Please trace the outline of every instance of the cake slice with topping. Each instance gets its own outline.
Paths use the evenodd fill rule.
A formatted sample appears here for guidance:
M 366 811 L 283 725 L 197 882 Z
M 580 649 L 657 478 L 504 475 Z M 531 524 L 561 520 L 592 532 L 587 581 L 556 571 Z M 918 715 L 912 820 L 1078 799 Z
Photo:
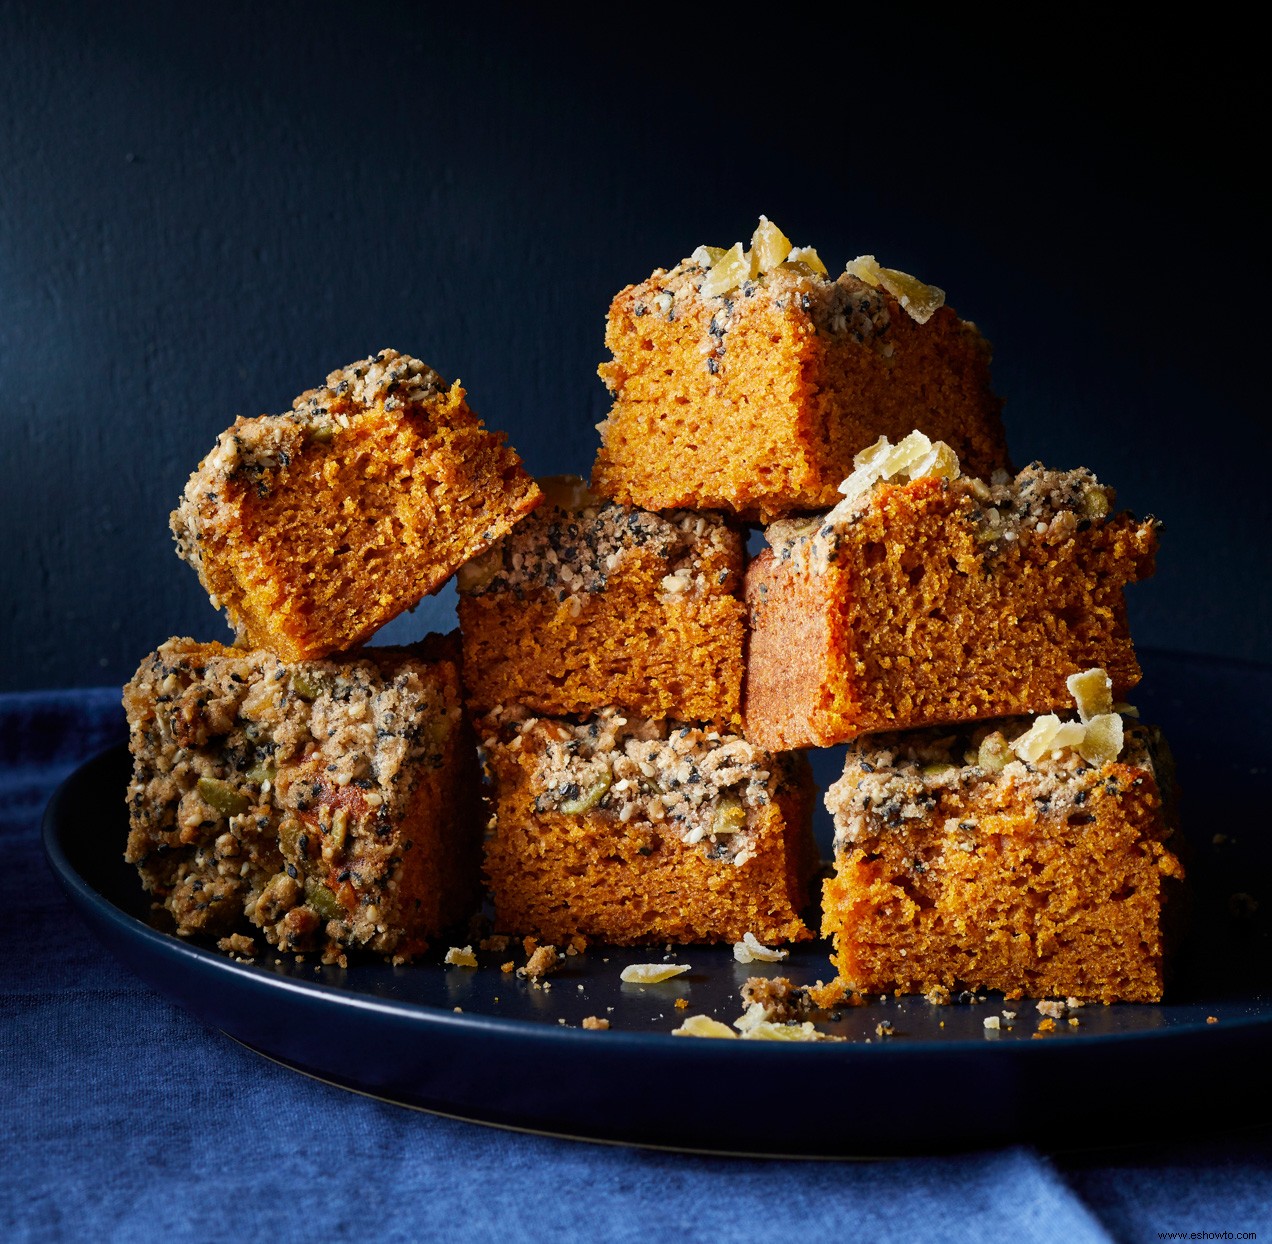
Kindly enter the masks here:
M 237 419 L 190 479 L 171 521 L 179 555 L 195 568 L 215 607 L 224 609 L 240 640 L 290 661 L 315 659 L 352 648 L 445 582 L 465 561 L 485 550 L 540 501 L 539 491 L 501 435 L 488 432 L 466 404 L 464 391 L 416 359 L 388 350 L 329 375 L 325 386 L 301 395 L 286 414 Z
M 778 227 L 762 217 L 748 248 L 700 247 L 680 263 L 618 293 L 610 307 L 605 340 L 612 357 L 599 371 L 613 398 L 591 480 L 597 492 L 626 504 L 654 510 L 679 508 L 719 510 L 758 521 L 831 507 L 856 454 L 884 434 L 898 440 L 917 426 L 951 444 L 970 470 L 985 475 L 1008 465 L 999 401 L 990 387 L 990 349 L 974 325 L 958 318 L 938 289 L 862 255 L 833 279 L 813 248 L 794 247 Z
M 831 938 L 840 981 L 862 992 L 940 993 L 962 988 L 1003 990 L 1009 997 L 1071 997 L 1104 1001 L 1160 1001 L 1166 953 L 1178 929 L 1184 871 L 1176 822 L 1173 764 L 1160 732 L 1114 711 L 1111 678 L 1101 669 L 1070 679 L 1080 710 L 1078 719 L 1016 718 L 954 729 L 869 736 L 849 745 L 843 777 L 825 795 L 835 826 L 835 875 L 824 884 L 822 933 Z
M 590 713 L 602 703 L 642 716 L 708 722 L 723 728 L 740 726 L 745 616 L 741 595 L 743 548 L 741 533 L 716 514 L 681 512 L 658 514 L 604 501 L 571 476 L 539 481 L 548 501 L 485 554 L 463 567 L 458 579 L 467 700 L 480 712 L 513 702 L 550 716 Z
M 457 651 L 455 640 L 433 638 L 410 649 L 373 648 L 340 659 L 286 664 L 268 652 L 172 638 L 144 660 L 124 692 L 134 770 L 128 790 L 130 829 L 125 856 L 181 936 L 208 936 L 242 952 L 258 934 L 282 951 L 319 951 L 326 962 L 344 962 L 346 950 L 360 948 L 407 960 L 450 924 L 471 914 L 479 898 L 480 778 L 473 739 L 462 717 Z
M 798 754 L 770 755 L 739 737 L 680 723 L 634 718 L 607 708 L 580 722 L 536 717 L 521 707 L 506 707 L 477 723 L 493 784 L 493 817 L 484 852 L 499 931 L 559 942 L 579 934 L 619 944 L 654 942 L 741 942 L 749 932 L 767 946 L 811 937 L 802 919 L 817 854 L 811 831 L 812 780 L 806 760 Z
M 866 733 L 1053 710 L 1069 704 L 1068 676 L 1096 665 L 1107 670 L 1119 698 L 1139 681 L 1140 671 L 1127 625 L 1124 588 L 1153 573 L 1158 524 L 1114 511 L 1114 493 L 1086 470 L 1054 471 L 1034 462 L 1013 479 L 1000 472 L 988 482 L 964 475 L 951 447 L 915 431 L 895 446 L 885 438 L 857 456 L 840 504 L 819 519 L 777 521 L 766 532 L 770 546 L 748 568 L 744 589 L 751 622 L 743 709 L 747 736 L 771 750 L 836 744 Z

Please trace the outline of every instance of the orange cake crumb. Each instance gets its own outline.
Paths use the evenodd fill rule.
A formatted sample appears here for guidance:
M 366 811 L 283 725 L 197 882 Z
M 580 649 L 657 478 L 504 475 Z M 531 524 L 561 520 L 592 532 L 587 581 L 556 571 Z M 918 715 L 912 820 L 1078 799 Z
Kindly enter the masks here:
M 462 563 L 489 547 L 537 504 L 541 494 L 501 435 L 488 432 L 468 407 L 460 384 L 449 385 L 427 365 L 389 349 L 328 376 L 326 387 L 303 393 L 287 414 L 236 420 L 191 478 L 171 522 L 180 556 L 195 568 L 215 607 L 224 608 L 241 641 L 290 661 L 314 659 L 352 648 L 446 581 Z
M 597 705 L 615 706 L 642 716 L 709 722 L 721 727 L 740 726 L 745 614 L 741 597 L 743 550 L 741 534 L 716 515 L 676 512 L 660 515 L 608 502 L 589 493 L 576 478 L 540 480 L 549 501 L 485 554 L 461 569 L 459 615 L 464 647 L 466 694 L 477 711 L 517 702 L 548 715 L 590 714 Z
M 681 263 L 617 294 L 610 309 L 604 338 L 613 358 L 599 370 L 615 401 L 600 429 L 603 441 L 591 475 L 594 489 L 621 502 L 651 509 L 716 509 L 760 520 L 831 507 L 855 454 L 884 434 L 897 439 L 918 426 L 951 444 L 972 472 L 985 475 L 1008 465 L 1000 407 L 990 385 L 990 349 L 975 327 L 941 304 L 944 295 L 903 275 L 856 261 L 833 281 L 811 248 L 793 248 L 775 227 L 763 220 L 749 252 L 702 247 Z M 923 305 L 907 294 L 917 289 L 929 296 Z
M 375 648 L 335 660 L 285 664 L 268 652 L 172 638 L 146 659 L 124 691 L 134 769 L 128 792 L 130 827 L 125 858 L 138 867 L 143 885 L 173 920 L 178 935 L 222 937 L 230 950 L 240 947 L 239 930 L 259 929 L 269 943 L 287 951 L 322 950 L 325 962 L 343 962 L 345 949 L 363 948 L 402 960 L 422 951 L 427 940 L 472 911 L 478 899 L 480 839 L 479 774 L 472 737 L 462 717 L 456 642 L 432 639 L 408 649 Z
M 629 719 L 608 708 L 580 724 L 534 717 L 516 706 L 478 722 L 494 784 L 494 824 L 486 843 L 485 862 L 498 928 L 560 942 L 580 933 L 618 944 L 738 941 L 749 931 L 769 944 L 810 938 L 802 917 L 817 856 L 811 830 L 812 776 L 802 755 L 767 755 L 741 738 L 673 722 Z
M 844 483 L 851 493 L 823 519 L 775 523 L 767 530 L 770 546 L 748 568 L 744 590 L 751 622 L 743 707 L 747 736 L 768 749 L 832 745 L 867 733 L 1049 710 L 1069 704 L 1067 677 L 1093 665 L 1107 670 L 1120 697 L 1141 675 L 1126 621 L 1124 586 L 1153 573 L 1158 524 L 1111 512 L 1115 494 L 1084 469 L 1056 473 L 1035 463 L 1011 480 L 1000 474 L 991 485 L 962 475 L 948 447 L 915 433 L 897 446 L 875 447 L 881 453 L 926 447 L 909 478 L 901 470 L 888 479 L 874 474 L 868 462 Z
M 1183 874 L 1175 824 L 1173 766 L 1159 731 L 1133 723 L 1124 730 L 1118 714 L 1103 714 L 1087 723 L 1017 718 L 973 728 L 866 737 L 849 746 L 844 774 L 825 796 L 835 823 L 835 874 L 824 886 L 822 932 L 834 940 L 834 963 L 845 986 L 868 992 L 896 991 L 944 996 L 958 988 L 1003 990 L 1009 997 L 1065 997 L 1066 1003 L 1039 1007 L 1048 1014 L 1084 1000 L 1160 1001 L 1167 944 L 1172 938 Z M 1107 738 L 1108 718 L 1116 718 L 1115 739 Z

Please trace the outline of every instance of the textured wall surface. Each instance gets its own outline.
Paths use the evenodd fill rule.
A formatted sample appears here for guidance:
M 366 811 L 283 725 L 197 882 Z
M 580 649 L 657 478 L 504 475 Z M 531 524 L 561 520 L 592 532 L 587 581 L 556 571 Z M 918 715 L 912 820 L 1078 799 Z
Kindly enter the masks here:
M 1259 658 L 1270 605 L 1266 565 L 1268 422 L 1262 375 L 1266 258 L 1240 141 L 1255 81 L 1232 60 L 1243 52 L 1202 30 L 1055 30 L 1040 44 L 1006 28 L 904 27 L 873 18 L 827 26 L 786 15 L 761 34 L 680 13 L 636 29 L 579 28 L 541 6 L 453 6 L 307 4 L 172 6 L 127 1 L 118 5 L 5 3 L 0 12 L 0 585 L 0 689 L 118 683 L 167 635 L 228 636 L 171 544 L 166 520 L 187 476 L 233 416 L 279 410 L 334 367 L 391 344 L 466 383 L 473 406 L 541 472 L 589 469 L 606 394 L 595 375 L 611 294 L 704 243 L 744 239 L 763 212 L 837 268 L 863 251 L 939 285 L 996 345 L 995 374 L 1016 459 L 1093 467 L 1132 509 L 1167 521 L 1158 578 L 1133 592 L 1133 620 L 1141 643 Z M 398 639 L 450 624 L 452 598 L 445 593 L 391 628 Z

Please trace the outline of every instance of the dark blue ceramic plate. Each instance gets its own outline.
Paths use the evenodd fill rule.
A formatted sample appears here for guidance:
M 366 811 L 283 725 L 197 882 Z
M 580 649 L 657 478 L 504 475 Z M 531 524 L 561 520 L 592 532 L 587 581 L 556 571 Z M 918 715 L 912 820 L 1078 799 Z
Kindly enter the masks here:
M 110 949 L 149 984 L 209 1025 L 306 1074 L 410 1106 L 481 1122 L 595 1140 L 730 1153 L 835 1157 L 960 1148 L 1025 1140 L 1052 1147 L 1118 1144 L 1266 1120 L 1272 1100 L 1272 972 L 1270 968 L 1268 784 L 1272 739 L 1272 669 L 1149 651 L 1136 703 L 1166 730 L 1178 759 L 1186 827 L 1193 846 L 1194 927 L 1163 1005 L 1087 1006 L 1054 1034 L 1034 1039 L 1040 1017 L 1031 1002 L 1007 1005 L 1019 1015 L 1012 1029 L 987 1034 L 982 1020 L 1005 1009 L 1000 996 L 936 1008 L 919 999 L 876 1001 L 818 1024 L 847 1042 L 804 1044 L 684 1039 L 667 1035 L 687 1015 L 707 1013 L 729 1023 L 741 1013 L 738 989 L 749 974 L 786 975 L 805 983 L 831 976 L 823 943 L 802 947 L 783 965 L 736 965 L 728 947 L 688 947 L 671 956 L 693 970 L 666 984 L 640 987 L 619 982 L 624 964 L 663 959 L 664 949 L 590 948 L 539 989 L 497 969 L 510 955 L 486 954 L 478 971 L 443 967 L 440 954 L 404 968 L 362 961 L 345 970 L 271 956 L 251 966 L 152 929 L 136 873 L 122 862 L 128 756 L 117 748 L 86 764 L 59 789 L 46 812 L 44 838 L 49 860 L 79 910 Z M 581 1021 L 592 1014 L 610 1019 L 609 1031 L 583 1031 Z M 880 1039 L 875 1029 L 886 1019 L 894 1035 Z

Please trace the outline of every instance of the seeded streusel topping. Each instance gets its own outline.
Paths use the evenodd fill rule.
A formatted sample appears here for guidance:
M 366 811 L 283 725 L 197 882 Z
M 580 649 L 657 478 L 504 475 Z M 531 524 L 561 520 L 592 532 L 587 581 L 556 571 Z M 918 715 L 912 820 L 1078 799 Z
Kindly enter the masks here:
M 738 735 L 724 734 L 674 722 L 625 717 L 610 707 L 581 723 L 529 716 L 523 708 L 504 708 L 486 721 L 499 732 L 485 741 L 488 749 L 500 742 L 511 750 L 525 749 L 535 757 L 536 809 L 574 815 L 594 811 L 624 824 L 635 818 L 675 829 L 689 845 L 701 843 L 709 853 L 740 865 L 749 860 L 753 834 L 749 813 L 769 803 L 793 778 L 788 757 L 763 751 Z
M 701 246 L 670 270 L 657 269 L 645 284 L 649 292 L 632 308 L 637 317 L 652 315 L 673 321 L 694 303 L 706 304 L 712 312 L 707 335 L 701 346 L 704 368 L 714 374 L 727 349 L 727 336 L 740 306 L 751 300 L 768 300 L 780 310 L 793 305 L 809 317 L 818 333 L 869 345 L 888 358 L 893 352 L 887 335 L 891 322 L 889 294 L 919 323 L 926 323 L 944 303 L 944 292 L 901 272 L 880 266 L 871 255 L 852 260 L 842 275 L 833 280 L 813 247 L 795 247 L 774 224 L 762 216 L 748 250 L 739 242 L 731 248 Z
M 446 708 L 440 688 L 409 667 L 387 677 L 371 659 L 313 662 L 288 667 L 265 650 L 225 649 L 222 656 L 204 660 L 193 640 L 168 640 L 144 663 L 125 690 L 124 702 L 135 733 L 136 754 L 144 757 L 128 793 L 136 827 L 142 821 L 156 830 L 168 824 L 193 830 L 230 809 L 227 825 L 233 831 L 236 817 L 249 816 L 264 803 L 282 810 L 308 811 L 316 793 L 307 781 L 296 781 L 293 767 L 303 758 L 328 788 L 357 787 L 364 801 L 388 812 L 387 800 L 418 766 L 435 767 L 441 763 L 444 739 L 459 723 L 459 707 Z
M 448 385 L 432 368 L 419 360 L 391 349 L 384 349 L 374 355 L 328 374 L 325 386 L 309 390 L 295 399 L 292 409 L 297 416 L 320 424 L 331 411 L 373 407 L 381 403 L 390 411 L 447 391 Z
M 163 895 L 182 932 L 197 931 L 214 919 L 222 924 L 241 914 L 268 930 L 275 945 L 295 944 L 325 923 L 328 937 L 392 950 L 395 934 L 386 928 L 377 903 L 396 891 L 402 858 L 392 839 L 421 775 L 443 765 L 446 741 L 460 726 L 459 703 L 447 706 L 445 692 L 426 667 L 386 648 L 367 656 L 287 665 L 265 650 L 228 648 L 172 638 L 146 659 L 124 691 L 135 769 L 127 792 L 131 826 L 126 858 L 140 866 L 147 886 Z M 348 881 L 368 900 L 351 911 L 336 901 L 332 886 Z
M 826 791 L 825 803 L 835 821 L 835 854 L 866 837 L 889 831 L 904 831 L 914 823 L 928 820 L 945 798 L 965 794 L 984 800 L 986 787 L 997 786 L 1004 798 L 988 800 L 990 806 L 1031 800 L 1040 818 L 1064 818 L 1081 811 L 1095 789 L 1124 779 L 1086 761 L 1076 747 L 1059 747 L 1030 762 L 1020 758 L 1012 746 L 1034 726 L 1035 718 L 1019 717 L 968 727 L 864 736 L 848 746 L 844 775 Z M 1155 776 L 1170 764 L 1165 742 L 1155 728 L 1126 722 L 1119 763 Z M 945 830 L 956 829 L 972 851 L 978 826 L 975 816 L 945 824 Z
M 1005 471 L 995 472 L 989 482 L 959 474 L 956 456 L 951 465 L 938 456 L 928 474 L 901 475 L 901 481 L 939 476 L 943 488 L 952 492 L 967 521 L 974 525 L 976 542 L 989 554 L 1023 538 L 1047 544 L 1059 544 L 1112 514 L 1116 494 L 1085 467 L 1064 471 L 1051 470 L 1035 460 L 1012 479 Z M 779 560 L 795 559 L 821 569 L 834 562 L 840 546 L 850 529 L 872 510 L 889 475 L 875 475 L 861 486 L 855 474 L 840 487 L 849 494 L 836 507 L 820 518 L 777 521 L 768 527 L 765 534 Z M 927 442 L 932 449 L 953 454 L 942 442 Z
M 687 257 L 670 270 L 657 269 L 646 282 L 652 291 L 649 299 L 637 302 L 633 309 L 637 317 L 652 315 L 674 322 L 678 310 L 702 301 L 712 307 L 712 315 L 701 348 L 704 369 L 714 373 L 727 350 L 729 332 L 744 304 L 753 299 L 767 299 L 780 309 L 793 305 L 809 316 L 817 332 L 833 337 L 846 337 L 859 344 L 870 344 L 886 356 L 893 350 L 886 338 L 891 321 L 886 294 L 847 273 L 832 281 L 799 262 L 785 264 L 747 280 L 725 294 L 704 298 L 700 290 L 711 271 L 703 263 Z
M 722 588 L 733 589 L 732 572 L 717 567 L 724 560 L 740 563 L 740 536 L 716 514 L 684 511 L 655 513 L 610 502 L 587 492 L 580 481 L 569 478 L 539 481 L 549 500 L 482 556 L 466 564 L 459 572 L 458 590 L 471 596 L 498 591 L 528 592 L 550 589 L 562 602 L 605 590 L 609 577 L 620 569 L 626 556 L 638 549 L 647 549 L 667 564 L 660 591 L 667 597 L 698 595 Z

